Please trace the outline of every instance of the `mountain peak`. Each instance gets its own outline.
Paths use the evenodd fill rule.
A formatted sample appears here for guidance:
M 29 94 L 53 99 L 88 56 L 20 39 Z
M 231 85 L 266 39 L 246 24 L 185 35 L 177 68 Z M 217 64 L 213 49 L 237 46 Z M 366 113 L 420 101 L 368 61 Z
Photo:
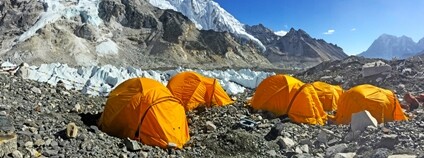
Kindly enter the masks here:
M 390 59 L 394 57 L 400 58 L 404 58 L 415 54 L 420 51 L 424 48 L 424 44 L 422 45 L 419 43 L 414 42 L 412 38 L 404 35 L 398 37 L 393 35 L 386 34 L 384 33 L 377 38 L 366 51 L 360 54 L 360 56 L 368 57 L 373 58 L 379 58 Z
M 310 38 L 309 34 L 305 31 L 301 29 L 296 30 L 293 28 L 289 29 L 291 30 L 286 34 L 286 36 L 290 36 L 303 37 L 308 37 Z

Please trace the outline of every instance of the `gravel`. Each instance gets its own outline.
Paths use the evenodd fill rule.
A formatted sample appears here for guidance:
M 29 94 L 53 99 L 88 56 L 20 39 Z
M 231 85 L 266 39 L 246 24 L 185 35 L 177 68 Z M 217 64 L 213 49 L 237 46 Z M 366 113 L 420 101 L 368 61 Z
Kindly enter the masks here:
M 39 83 L 7 75 L 0 75 L 0 118 L 10 115 L 17 138 L 17 149 L 5 157 L 35 157 L 39 156 L 52 157 L 146 157 L 330 157 L 334 156 L 341 157 L 387 157 L 391 155 L 415 156 L 424 157 L 424 111 L 421 107 L 407 113 L 410 121 L 392 122 L 380 124 L 376 127 L 368 127 L 363 131 L 351 131 L 349 125 L 334 125 L 330 124 L 323 126 L 291 123 L 286 117 L 275 117 L 270 113 L 251 109 L 246 103 L 246 98 L 251 97 L 254 91 L 248 90 L 244 93 L 236 95 L 237 101 L 232 105 L 205 109 L 201 108 L 187 113 L 191 139 L 182 150 L 164 149 L 110 136 L 98 129 L 96 122 L 102 112 L 107 98 L 103 97 L 85 95 L 75 90 L 67 90 L 62 87 L 54 87 L 45 83 Z M 329 82 L 334 83 L 343 80 L 342 84 L 345 89 L 361 83 L 368 83 L 395 90 L 403 104 L 402 97 L 407 91 L 415 94 L 422 93 L 424 88 L 422 77 L 424 70 L 423 62 L 406 60 L 394 61 L 384 61 L 392 66 L 392 71 L 389 75 L 361 78 L 360 69 L 364 63 L 375 61 L 371 59 L 352 57 L 342 61 L 324 63 L 316 67 L 295 75 L 307 82 L 321 79 L 323 77 Z M 72 122 L 78 131 L 67 136 L 67 126 Z M 402 73 L 404 69 L 408 69 L 408 74 Z

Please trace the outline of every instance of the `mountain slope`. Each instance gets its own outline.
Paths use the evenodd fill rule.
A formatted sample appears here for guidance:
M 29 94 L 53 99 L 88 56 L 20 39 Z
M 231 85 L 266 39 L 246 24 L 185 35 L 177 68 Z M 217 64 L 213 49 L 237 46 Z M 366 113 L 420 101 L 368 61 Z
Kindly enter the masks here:
M 220 32 L 227 31 L 236 35 L 244 39 L 251 40 L 259 46 L 260 46 L 263 51 L 265 48 L 261 42 L 253 36 L 247 33 L 244 28 L 242 23 L 241 23 L 234 17 L 229 13 L 219 6 L 219 4 L 211 0 L 148 0 L 152 5 L 162 9 L 169 9 L 174 10 L 180 12 L 191 20 L 196 24 L 196 27 L 202 30 L 214 30 Z
M 285 36 L 281 36 L 277 35 L 271 30 L 267 28 L 261 24 L 257 25 L 251 26 L 246 26 L 246 30 L 251 34 L 260 40 L 265 45 L 267 49 L 264 54 L 271 63 L 282 66 L 299 67 L 301 68 L 308 67 L 315 65 L 323 61 L 343 59 L 347 56 L 340 47 L 337 46 L 320 39 L 315 39 L 311 37 L 304 31 L 300 29 L 296 30 L 292 28 Z
M 415 55 L 418 52 L 422 51 L 424 47 L 424 40 L 419 41 L 422 43 L 421 45 L 414 42 L 410 37 L 404 36 L 398 37 L 391 35 L 385 34 L 383 34 L 377 38 L 371 45 L 367 50 L 360 54 L 358 55 L 370 58 L 377 58 L 390 59 L 395 57 L 400 58 L 404 58 Z
M 188 67 L 213 68 L 220 67 L 272 67 L 267 59 L 260 55 L 258 50 L 251 45 L 239 43 L 233 35 L 227 32 L 219 32 L 203 30 L 198 30 L 195 25 L 186 17 L 180 13 L 170 10 L 162 10 L 154 7 L 145 1 L 115 0 L 92 1 L 88 0 L 80 0 L 58 1 L 48 0 L 44 2 L 32 1 L 18 1 L 7 0 L 1 4 L 0 32 L 2 42 L 0 55 L 3 59 L 18 62 L 24 61 L 33 64 L 56 62 L 66 63 L 72 65 L 95 65 L 112 64 L 118 66 L 140 66 L 146 68 L 183 66 Z

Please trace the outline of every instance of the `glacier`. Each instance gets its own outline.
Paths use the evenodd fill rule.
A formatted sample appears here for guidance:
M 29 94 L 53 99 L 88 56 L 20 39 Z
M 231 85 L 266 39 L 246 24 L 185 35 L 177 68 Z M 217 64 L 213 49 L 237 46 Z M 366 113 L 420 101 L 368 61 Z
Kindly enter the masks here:
M 153 70 L 144 70 L 132 67 L 122 67 L 118 68 L 111 65 L 79 67 L 75 68 L 71 67 L 66 64 L 56 63 L 51 63 L 49 64 L 42 64 L 39 66 L 30 66 L 26 68 L 28 74 L 26 78 L 35 81 L 48 83 L 55 86 L 60 81 L 62 82 L 66 89 L 73 89 L 78 90 L 85 94 L 99 96 L 107 96 L 111 90 L 112 90 L 121 83 L 128 79 L 138 77 L 144 77 L 153 79 L 158 81 L 165 85 L 168 83 L 168 80 L 178 73 L 186 71 L 193 71 L 208 77 L 216 78 L 227 93 L 233 95 L 244 92 L 246 88 L 251 89 L 255 89 L 265 78 L 276 74 L 272 72 L 254 71 L 247 69 L 234 70 L 232 69 L 222 70 L 216 70 L 188 69 L 180 67 L 176 69 L 163 71 Z M 15 65 L 10 63 L 5 63 L 4 66 Z
M 150 4 L 161 9 L 170 9 L 179 12 L 188 17 L 191 21 L 195 23 L 197 28 L 201 30 L 212 30 L 216 31 L 221 32 L 227 31 L 236 35 L 242 38 L 251 40 L 259 46 L 263 51 L 266 49 L 262 42 L 253 36 L 247 33 L 244 28 L 244 24 L 240 22 L 233 16 L 225 10 L 217 3 L 211 0 L 149 0 Z

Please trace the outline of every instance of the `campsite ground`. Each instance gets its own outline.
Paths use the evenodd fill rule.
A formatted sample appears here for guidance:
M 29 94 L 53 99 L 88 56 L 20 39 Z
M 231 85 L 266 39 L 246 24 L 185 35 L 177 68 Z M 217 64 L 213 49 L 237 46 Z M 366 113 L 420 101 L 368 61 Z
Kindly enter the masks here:
M 234 96 L 238 100 L 232 105 L 218 108 L 200 109 L 187 113 L 189 123 L 191 139 L 183 150 L 166 150 L 141 144 L 141 151 L 129 151 L 121 139 L 110 136 L 102 132 L 95 126 L 95 122 L 103 108 L 106 98 L 85 95 L 73 90 L 66 90 L 62 87 L 54 87 L 45 83 L 40 83 L 6 75 L 0 75 L 0 111 L 6 111 L 6 115 L 13 121 L 15 130 L 18 136 L 17 143 L 19 152 L 7 156 L 14 156 L 22 154 L 26 157 L 42 156 L 51 157 L 292 157 L 330 157 L 336 154 L 349 155 L 355 154 L 359 157 L 385 157 L 396 154 L 414 155 L 420 157 L 424 157 L 424 111 L 422 107 L 407 113 L 411 120 L 400 122 L 393 122 L 380 125 L 376 128 L 369 128 L 361 133 L 355 133 L 355 137 L 351 138 L 348 125 L 338 126 L 334 125 L 316 126 L 290 123 L 287 118 L 277 118 L 268 113 L 253 110 L 246 105 L 246 98 L 252 96 L 253 91 L 249 90 L 242 94 Z M 305 81 L 323 80 L 336 84 L 342 84 L 345 89 L 361 83 L 370 83 L 395 90 L 402 102 L 402 97 L 406 92 L 423 93 L 424 61 L 385 61 L 392 66 L 392 72 L 366 78 L 361 77 L 360 72 L 362 65 L 373 60 L 353 57 L 341 61 L 324 63 L 312 69 L 295 75 Z M 79 128 L 78 136 L 74 138 L 67 138 L 65 133 L 66 125 L 73 121 Z M 251 120 L 257 123 L 253 128 L 239 123 L 244 120 Z

